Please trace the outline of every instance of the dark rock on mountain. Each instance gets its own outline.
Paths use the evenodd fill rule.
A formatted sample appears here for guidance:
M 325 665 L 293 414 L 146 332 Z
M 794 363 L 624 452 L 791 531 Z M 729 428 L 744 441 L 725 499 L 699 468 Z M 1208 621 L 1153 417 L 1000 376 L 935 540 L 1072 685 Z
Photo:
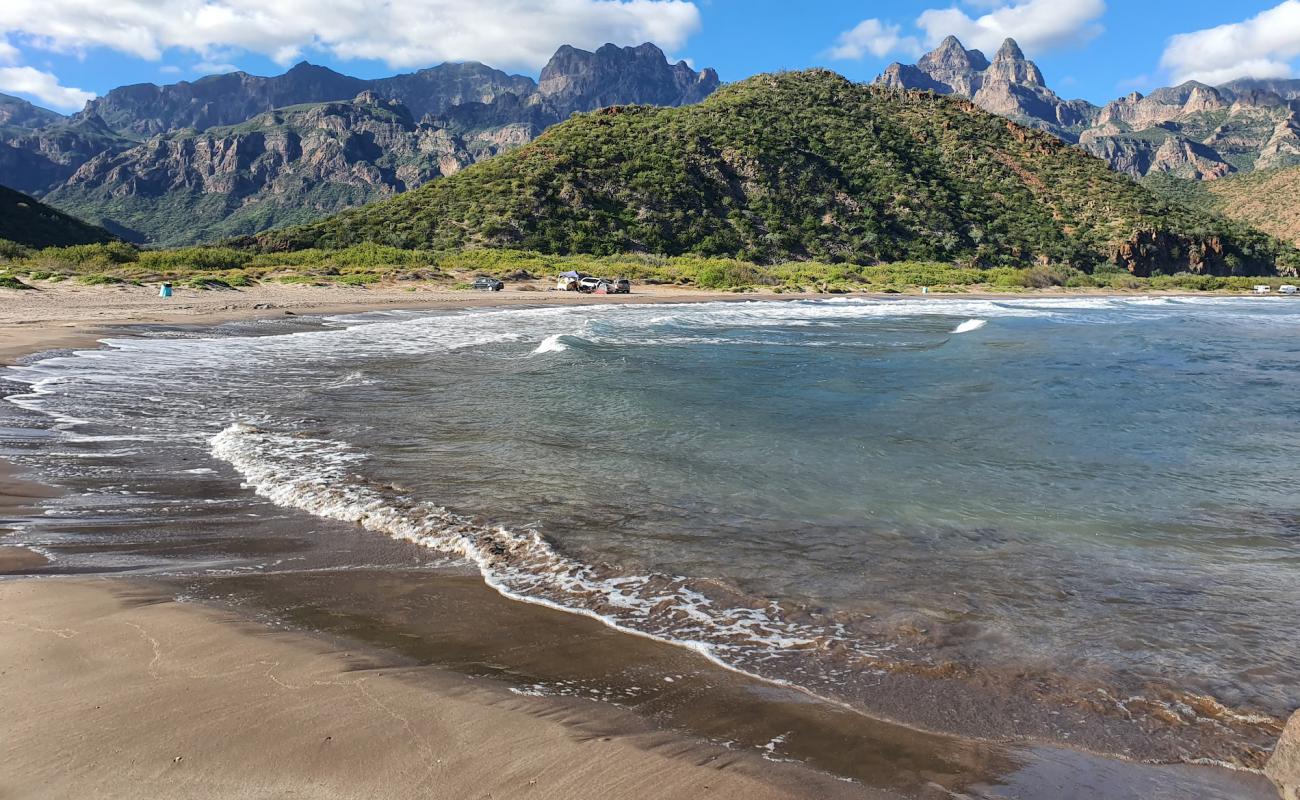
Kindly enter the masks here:
M 593 53 L 566 46 L 560 48 L 541 72 L 537 92 L 543 104 L 562 120 L 574 112 L 621 104 L 643 104 L 675 106 L 699 102 L 716 90 L 720 83 L 717 74 L 710 68 L 697 73 L 684 62 L 669 65 L 662 51 L 650 42 L 636 47 L 621 47 L 607 43 Z
M 968 51 L 952 36 L 932 52 L 921 58 L 915 66 L 891 64 L 876 81 L 888 87 L 962 95 L 983 108 L 1026 125 L 1042 128 L 1107 161 L 1113 168 L 1135 177 L 1153 174 L 1165 174 L 1211 181 L 1239 171 L 1274 168 L 1300 163 L 1300 140 L 1296 140 L 1296 126 L 1288 121 L 1300 108 L 1300 80 L 1241 79 L 1216 87 L 1193 81 L 1158 89 L 1145 96 L 1136 92 L 1111 102 L 1101 109 L 1081 100 L 1063 100 L 1048 88 L 1038 67 L 1027 59 L 1013 40 L 1007 40 L 990 63 L 977 51 Z
M 390 78 L 363 81 L 304 63 L 273 79 L 237 73 L 167 86 L 126 86 L 95 101 L 71 123 L 108 137 L 97 152 L 92 146 L 53 148 L 47 164 L 30 153 L 0 152 L 0 174 L 36 191 L 49 191 L 48 201 L 107 226 L 133 240 L 178 244 L 253 232 L 281 224 L 298 223 L 407 190 L 499 152 L 522 145 L 571 113 L 610 104 L 644 103 L 672 105 L 694 102 L 715 90 L 719 81 L 712 69 L 696 73 L 683 62 L 671 66 L 657 46 L 646 44 L 636 47 L 605 46 L 593 53 L 563 46 L 542 72 L 540 84 L 477 64 L 450 64 Z M 131 134 L 152 133 L 144 143 L 122 141 L 95 112 L 105 113 Z M 350 88 L 359 89 L 345 98 L 329 97 Z M 27 140 L 27 151 L 42 150 Z
M 260 77 L 238 72 L 163 86 L 142 84 L 118 88 L 90 102 L 83 114 L 97 114 L 114 130 L 141 138 L 191 127 L 201 131 L 210 127 L 235 124 L 272 109 L 301 104 L 347 100 L 366 90 L 401 103 L 418 119 L 426 116 L 440 118 L 461 105 L 480 104 L 490 109 L 478 115 L 496 125 L 519 122 L 546 125 L 565 118 L 573 112 L 622 103 L 669 105 L 697 102 L 718 87 L 718 76 L 710 69 L 698 74 L 682 62 L 669 66 L 661 50 L 649 42 L 638 47 L 603 46 L 594 53 L 562 46 L 542 71 L 540 84 L 525 76 L 511 75 L 476 62 L 447 63 L 417 72 L 372 80 L 358 79 L 303 62 L 278 77 Z
M 36 128 L 10 128 L 0 139 L 0 176 L 10 186 L 20 191 L 42 196 L 66 180 L 83 164 L 98 154 L 121 152 L 135 143 L 110 130 L 98 116 L 84 115 L 74 119 L 59 118 L 56 123 Z
M 1017 126 L 960 98 L 859 85 L 826 70 L 758 76 L 723 88 L 699 104 L 675 108 L 620 106 L 575 116 L 522 147 L 396 197 L 297 228 L 269 231 L 243 241 L 244 246 L 281 250 L 374 242 L 420 248 L 515 247 L 559 254 L 635 252 L 739 257 L 764 262 L 809 258 L 830 261 L 929 260 L 995 264 L 1071 263 L 1085 268 L 1110 260 L 1141 274 L 1194 270 L 1217 274 L 1261 274 L 1276 270 L 1279 257 L 1300 255 L 1257 232 L 1159 199 L 1141 186 L 1047 133 Z
M 466 103 L 454 106 L 439 115 L 431 115 L 428 121 L 462 130 L 475 130 L 512 123 L 530 126 L 538 132 L 579 112 L 613 105 L 640 104 L 677 106 L 698 102 L 718 88 L 720 79 L 712 69 L 696 72 L 683 62 L 670 65 L 662 51 L 653 44 L 648 43 L 635 47 L 618 47 L 608 43 L 592 53 L 567 46 L 561 47 L 541 72 L 536 90 L 526 95 L 504 94 L 489 103 Z
M 417 116 L 441 112 L 451 106 L 466 102 L 488 102 L 504 92 L 529 93 L 536 87 L 532 80 L 522 76 L 513 76 L 478 63 L 450 63 L 413 73 L 368 81 L 344 75 L 327 68 L 302 62 L 280 76 L 262 77 L 237 72 L 163 86 L 141 84 L 118 88 L 90 102 L 83 113 L 100 115 L 116 131 L 144 137 L 186 128 L 202 130 L 215 126 L 235 124 L 272 109 L 306 103 L 347 100 L 366 90 L 401 101 Z
M 91 225 L 46 205 L 29 196 L 0 185 L 0 239 L 7 240 L 31 247 L 61 246 L 107 242 L 115 238 L 105 230 Z
M 254 232 L 276 224 L 302 222 L 407 190 L 532 139 L 534 130 L 526 126 L 501 126 L 485 132 L 462 135 L 415 121 L 407 107 L 367 90 L 350 101 L 298 105 L 266 112 L 238 125 L 160 135 L 123 152 L 105 153 L 87 162 L 47 199 L 52 203 L 123 233 L 127 238 L 172 245 Z
M 255 76 L 242 72 L 208 76 L 192 82 L 184 81 L 171 85 L 137 84 L 116 88 L 88 103 L 82 114 L 95 114 L 115 131 L 138 137 L 146 137 L 184 128 L 205 129 L 212 126 L 234 124 L 276 107 L 349 98 L 366 89 L 366 81 L 339 74 L 329 69 L 302 62 L 282 75 L 271 77 Z
M 0 130 L 6 127 L 29 128 L 37 128 L 60 122 L 64 119 L 63 115 L 37 106 L 23 99 L 0 93 Z

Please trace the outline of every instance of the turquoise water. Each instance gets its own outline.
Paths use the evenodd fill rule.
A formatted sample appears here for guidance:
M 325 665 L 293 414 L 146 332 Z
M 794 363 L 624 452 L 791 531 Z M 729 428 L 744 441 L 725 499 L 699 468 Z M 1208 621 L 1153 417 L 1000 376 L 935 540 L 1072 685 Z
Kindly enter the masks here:
M 399 313 L 333 319 L 323 331 L 113 342 L 110 351 L 44 361 L 22 374 L 36 389 L 18 403 L 63 417 L 68 430 L 139 441 L 138 457 L 201 456 L 220 480 L 233 468 L 249 488 L 279 503 L 414 541 L 476 566 L 502 593 L 602 617 L 619 627 L 693 647 L 730 666 L 874 711 L 906 716 L 889 695 L 914 698 L 926 681 L 960 732 L 1025 733 L 1143 757 L 1249 761 L 1276 733 L 1276 720 L 1300 704 L 1300 506 L 1295 487 L 1300 458 L 1300 304 L 1286 300 L 1149 298 L 1052 300 L 832 300 Z

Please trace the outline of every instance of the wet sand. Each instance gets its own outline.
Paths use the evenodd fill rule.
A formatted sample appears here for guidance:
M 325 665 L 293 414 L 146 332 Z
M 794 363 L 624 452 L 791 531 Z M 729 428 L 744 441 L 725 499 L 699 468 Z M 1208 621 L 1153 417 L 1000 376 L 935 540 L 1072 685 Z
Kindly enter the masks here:
M 269 634 L 227 613 L 174 601 L 154 586 L 119 581 L 28 580 L 0 582 L 0 738 L 5 743 L 0 793 L 8 797 L 312 797 L 325 798 L 430 796 L 496 798 L 717 797 L 721 798 L 880 797 L 794 766 L 765 763 L 759 757 L 659 733 L 630 715 L 576 701 L 542 700 L 510 693 L 499 684 L 329 646 L 318 639 L 286 632 Z
M 1051 747 L 1030 753 L 1013 745 L 920 733 L 719 669 L 688 651 L 617 633 L 592 620 L 505 600 L 477 580 L 390 569 L 308 572 L 158 583 L 129 580 L 11 580 L 0 583 L 0 698 L 19 711 L 0 728 L 20 780 L 0 776 L 0 795 L 61 796 L 88 790 L 100 796 L 272 796 L 294 790 L 325 797 L 396 795 L 422 790 L 459 797 L 944 796 L 1019 784 L 1023 798 L 1057 787 L 1063 797 L 1157 797 L 1195 785 L 1208 797 L 1265 797 L 1263 779 L 1194 768 L 1130 765 Z M 557 293 L 509 292 L 478 296 L 462 292 L 368 294 L 358 303 L 354 289 L 290 287 L 283 301 L 254 289 L 233 304 L 227 293 L 160 314 L 152 293 L 122 302 L 99 286 L 76 307 L 42 306 L 29 322 L 13 307 L 0 314 L 0 362 L 49 348 L 91 346 L 108 325 L 138 322 L 207 324 L 284 312 L 255 307 L 281 301 L 298 313 L 337 313 L 373 309 L 611 301 Z M 16 478 L 0 471 L 0 518 L 20 517 L 52 490 Z M 0 573 L 57 572 L 38 552 L 4 545 L 0 521 Z M 662 291 L 617 302 L 746 299 L 744 295 Z M 137 649 L 158 636 L 154 624 L 167 634 L 167 649 L 130 651 L 121 628 L 134 632 Z M 323 727 L 368 733 L 344 750 Z M 226 609 L 169 600 L 177 595 L 225 599 Z M 859 782 L 847 783 L 782 760 L 794 759 Z M 248 624 L 250 612 L 276 629 Z M 440 770 L 425 770 L 431 753 Z

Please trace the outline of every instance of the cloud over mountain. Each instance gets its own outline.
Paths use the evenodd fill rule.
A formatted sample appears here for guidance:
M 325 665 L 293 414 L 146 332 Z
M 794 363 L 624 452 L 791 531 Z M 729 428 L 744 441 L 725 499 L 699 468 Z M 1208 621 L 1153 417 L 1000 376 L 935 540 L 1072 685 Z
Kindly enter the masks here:
M 864 20 L 853 28 L 840 34 L 836 42 L 827 52 L 831 57 L 841 59 L 860 59 L 869 54 L 880 58 L 890 53 L 917 55 L 921 50 L 919 38 L 931 47 L 950 35 L 954 35 L 970 46 L 991 53 L 1007 38 L 1015 38 L 1027 52 L 1034 53 L 1084 44 L 1099 35 L 1103 29 L 1097 20 L 1106 12 L 1105 0 L 1073 0 L 1069 4 L 1056 0 L 971 0 L 966 4 L 987 11 L 974 17 L 956 6 L 926 9 L 913 21 L 918 35 L 904 35 L 900 25 L 873 18 Z
M 1176 82 L 1196 80 L 1212 85 L 1243 77 L 1266 78 L 1289 77 L 1292 73 L 1291 61 L 1300 56 L 1300 0 L 1285 0 L 1278 5 L 1244 21 L 1172 36 L 1161 58 L 1161 66 L 1170 72 Z
M 540 68 L 561 42 L 591 48 L 608 41 L 625 44 L 654 41 L 670 51 L 680 48 L 701 25 L 697 6 L 687 0 L 479 0 L 473 4 L 448 0 L 276 0 L 126 0 L 89 4 L 81 0 L 7 0 L 0 4 L 0 29 L 22 37 L 30 44 L 52 50 L 76 52 L 100 47 L 156 61 L 169 49 L 194 52 L 204 59 L 221 58 L 232 49 L 261 54 L 285 64 L 312 50 L 322 51 L 343 59 L 374 59 L 395 67 L 417 67 L 445 61 L 482 61 L 512 68 Z

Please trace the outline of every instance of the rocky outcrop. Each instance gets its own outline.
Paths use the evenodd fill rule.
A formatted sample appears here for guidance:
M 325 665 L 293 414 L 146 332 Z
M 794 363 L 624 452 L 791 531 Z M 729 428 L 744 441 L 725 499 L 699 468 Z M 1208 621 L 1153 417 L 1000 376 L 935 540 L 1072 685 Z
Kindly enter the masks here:
M 1293 119 L 1300 110 L 1300 80 L 1239 80 L 1217 87 L 1193 81 L 1152 91 L 1149 95 L 1134 92 L 1098 108 L 1083 100 L 1063 100 L 1048 87 L 1039 68 L 1025 56 L 1013 40 L 1006 40 L 990 63 L 977 51 L 968 51 L 952 36 L 921 59 L 915 65 L 891 64 L 875 81 L 891 88 L 930 91 L 967 97 L 984 109 L 1030 126 L 1042 128 L 1105 160 L 1115 169 L 1138 178 L 1153 173 L 1166 173 L 1201 180 L 1214 180 L 1243 169 L 1270 169 L 1300 162 L 1300 128 Z
M 1294 112 L 1286 118 L 1278 122 L 1272 135 L 1261 150 L 1256 165 L 1256 169 L 1268 169 L 1282 167 L 1300 163 L 1300 120 Z
M 612 105 L 641 104 L 676 106 L 699 102 L 716 90 L 720 84 L 718 76 L 712 68 L 697 72 L 681 61 L 670 65 L 662 51 L 653 44 L 646 43 L 636 47 L 620 47 L 608 43 L 592 53 L 567 46 L 560 48 L 540 73 L 537 91 L 539 101 L 563 119 L 575 111 L 585 111 Z
M 1116 245 L 1111 252 L 1111 262 L 1138 277 L 1148 277 L 1154 274 L 1173 274 L 1183 272 L 1195 274 L 1219 276 L 1259 276 L 1275 274 L 1275 266 L 1270 262 L 1248 258 L 1237 252 L 1232 252 L 1221 237 L 1215 235 L 1199 236 L 1162 231 L 1142 230 Z
M 48 200 L 92 220 L 102 220 L 138 239 L 176 244 L 195 240 L 189 233 L 220 229 L 227 216 L 252 218 L 253 207 L 264 228 L 282 216 L 303 221 L 413 188 L 532 139 L 532 129 L 509 126 L 467 136 L 416 121 L 405 106 L 366 90 L 351 101 L 298 106 L 267 112 L 239 125 L 157 136 L 124 152 L 101 155 L 85 163 Z M 232 233 L 247 232 L 237 222 Z
M 304 104 L 346 100 L 366 91 L 400 102 L 417 118 L 442 118 L 461 106 L 481 106 L 480 116 L 493 125 L 516 123 L 552 124 L 574 113 L 613 104 L 678 105 L 700 101 L 718 87 L 720 81 L 712 69 L 696 72 L 683 62 L 669 64 L 660 48 L 648 43 L 635 47 L 602 46 L 594 53 L 563 45 L 543 69 L 539 82 L 525 76 L 512 75 L 476 62 L 446 63 L 413 73 L 366 81 L 303 62 L 279 76 L 261 77 L 237 72 L 168 85 L 139 84 L 115 89 L 89 103 L 82 114 L 95 114 L 117 132 L 146 137 L 187 128 L 203 131 L 211 127 L 235 124 L 276 108 Z
M 105 153 L 116 154 L 136 144 L 112 132 L 98 117 L 90 115 L 73 120 L 59 119 L 58 123 L 36 128 L 12 128 L 0 141 L 0 178 L 6 185 L 25 193 L 42 196 L 62 183 L 94 156 Z
M 935 50 L 919 59 L 916 65 L 891 64 L 875 82 L 896 89 L 926 90 L 965 97 L 986 110 L 1034 127 L 1043 127 L 1070 141 L 1077 141 L 1077 130 L 1088 124 L 1096 115 L 1095 107 L 1083 100 L 1064 101 L 1048 88 L 1037 65 L 1027 59 L 1014 39 L 1006 39 L 991 62 L 978 50 L 967 50 L 956 37 L 949 36 Z
M 1265 768 L 1264 772 L 1275 785 L 1284 800 L 1300 800 L 1300 710 L 1291 717 Z
M 0 144 L 0 180 L 44 196 L 51 202 L 108 225 L 129 239 L 180 244 L 216 235 L 253 232 L 285 221 L 302 222 L 411 188 L 528 141 L 573 113 L 616 104 L 682 105 L 703 99 L 720 85 L 714 70 L 695 71 L 683 62 L 670 65 L 660 49 L 649 43 L 634 47 L 606 45 L 593 52 L 562 46 L 542 72 L 540 82 L 474 63 L 450 64 L 378 80 L 361 80 L 305 63 L 269 79 L 237 72 L 164 86 L 145 84 L 114 89 L 65 123 L 20 131 Z
M 39 107 L 23 99 L 0 93 L 0 128 L 6 127 L 23 128 L 37 128 L 61 122 L 65 118 L 61 114 Z

